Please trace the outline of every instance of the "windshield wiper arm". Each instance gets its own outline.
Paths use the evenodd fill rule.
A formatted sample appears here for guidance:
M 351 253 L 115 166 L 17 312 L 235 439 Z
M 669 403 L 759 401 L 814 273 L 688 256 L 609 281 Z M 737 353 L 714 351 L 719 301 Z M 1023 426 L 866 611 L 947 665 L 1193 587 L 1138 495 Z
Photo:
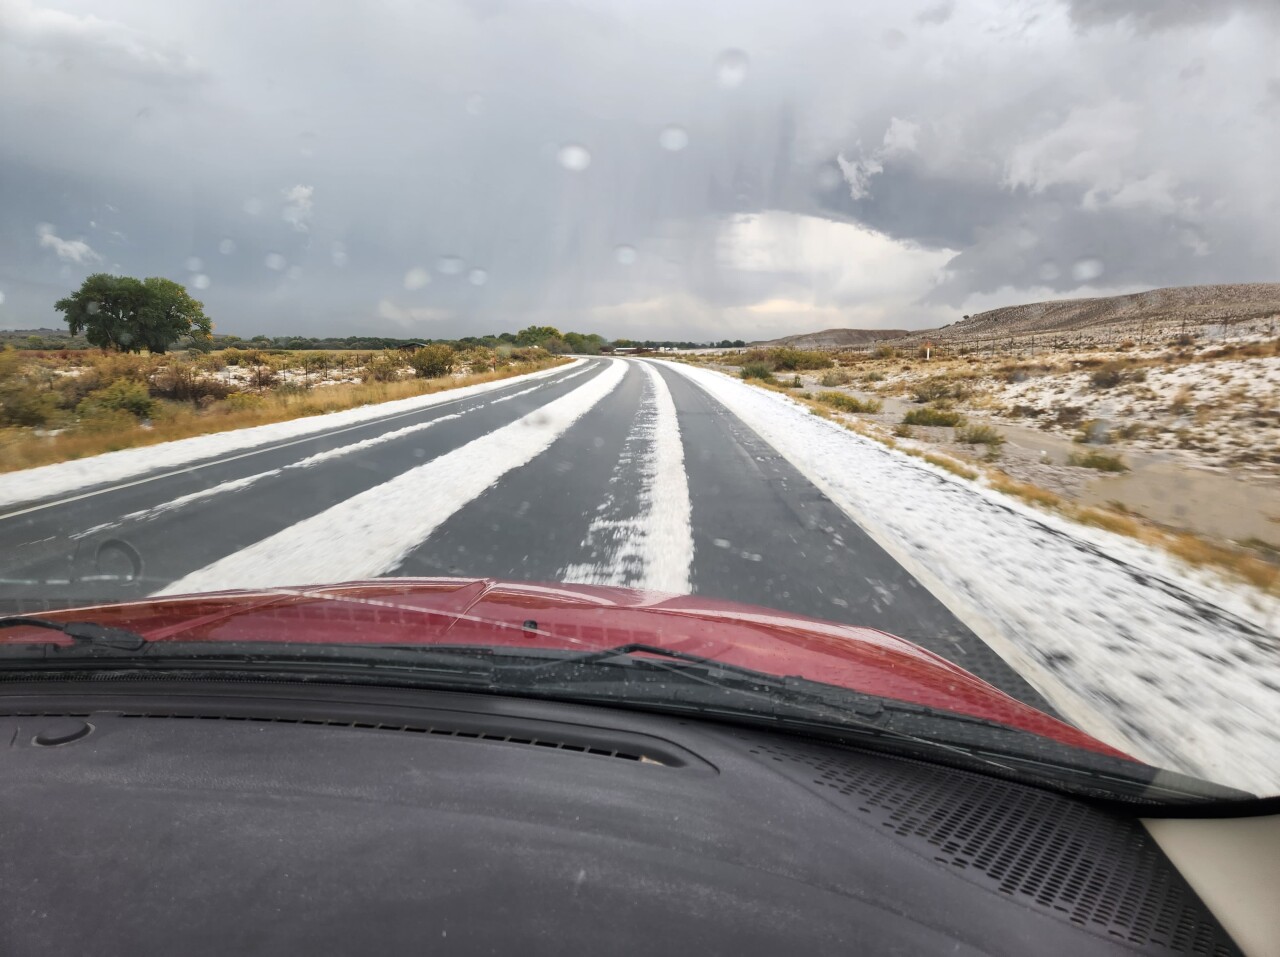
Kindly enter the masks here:
M 16 616 L 0 618 L 0 628 L 27 626 L 55 631 L 73 639 L 76 645 L 90 645 L 128 651 L 138 651 L 146 645 L 146 638 L 132 631 L 105 626 L 89 621 L 58 622 L 46 619 Z

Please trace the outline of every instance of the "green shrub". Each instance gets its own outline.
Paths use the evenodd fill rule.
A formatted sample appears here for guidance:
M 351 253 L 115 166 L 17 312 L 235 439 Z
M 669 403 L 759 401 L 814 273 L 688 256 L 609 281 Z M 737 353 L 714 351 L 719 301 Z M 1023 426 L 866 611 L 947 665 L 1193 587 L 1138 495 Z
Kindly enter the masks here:
M 913 436 L 913 431 L 910 425 L 904 422 L 903 422 L 896 425 L 893 430 L 893 435 L 903 438 L 908 438 Z
M 821 376 L 820 383 L 823 387 L 829 388 L 849 384 L 852 380 L 850 373 L 843 369 L 836 368 L 834 370 L 826 372 Z
M 885 380 L 885 375 L 878 371 L 872 371 L 863 376 L 864 381 L 869 382 L 880 382 Z
M 90 393 L 80 404 L 78 410 L 82 416 L 92 416 L 97 412 L 114 411 L 126 413 L 138 419 L 150 418 L 154 415 L 157 405 L 144 384 L 127 379 L 118 379 L 107 386 Z
M 1111 455 L 1095 451 L 1091 451 L 1083 454 L 1073 453 L 1068 457 L 1067 464 L 1074 466 L 1093 469 L 1105 472 L 1118 473 L 1128 471 L 1127 467 L 1119 456 Z
M 761 363 L 750 363 L 743 366 L 740 371 L 740 377 L 745 380 L 756 379 L 766 382 L 775 382 L 772 370 L 767 364 Z
M 885 344 L 881 344 L 874 350 L 873 354 L 876 358 L 885 359 L 895 358 L 897 354 L 896 350 L 892 346 Z
M 957 441 L 964 444 L 976 445 L 981 444 L 994 449 L 1004 444 L 1005 437 L 992 426 L 980 425 L 972 425 L 958 429 L 955 436 Z
M 233 393 L 225 399 L 226 407 L 231 411 L 246 411 L 265 407 L 265 401 L 261 396 L 248 393 Z
M 902 421 L 904 425 L 952 427 L 961 425 L 964 420 L 962 415 L 954 411 L 931 406 L 926 406 L 921 408 L 908 410 Z
M 125 410 L 100 407 L 91 407 L 81 417 L 77 427 L 79 431 L 95 434 L 107 434 L 127 432 L 132 431 L 138 424 L 138 418 Z
M 882 403 L 878 400 L 862 400 L 854 396 L 839 392 L 825 391 L 817 394 L 816 399 L 841 411 L 853 413 L 877 413 L 882 409 Z
M 443 344 L 433 344 L 415 350 L 408 358 L 409 365 L 413 368 L 416 376 L 420 378 L 437 378 L 447 375 L 452 371 L 455 359 L 455 352 L 450 346 Z

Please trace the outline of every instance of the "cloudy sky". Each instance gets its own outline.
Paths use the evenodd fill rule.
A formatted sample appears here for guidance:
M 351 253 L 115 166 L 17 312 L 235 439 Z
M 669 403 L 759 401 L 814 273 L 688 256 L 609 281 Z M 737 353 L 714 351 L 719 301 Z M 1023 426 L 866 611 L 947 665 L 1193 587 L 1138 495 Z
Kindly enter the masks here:
M 371 0 L 357 4 L 289 0 L 0 0 L 0 328 L 58 324 L 50 304 L 95 270 L 177 278 L 203 299 L 220 332 L 450 336 L 518 328 L 531 322 L 653 338 L 755 338 L 828 327 L 926 327 L 1009 302 L 1197 283 L 1280 280 L 1280 4 L 1272 0 L 789 0 Z

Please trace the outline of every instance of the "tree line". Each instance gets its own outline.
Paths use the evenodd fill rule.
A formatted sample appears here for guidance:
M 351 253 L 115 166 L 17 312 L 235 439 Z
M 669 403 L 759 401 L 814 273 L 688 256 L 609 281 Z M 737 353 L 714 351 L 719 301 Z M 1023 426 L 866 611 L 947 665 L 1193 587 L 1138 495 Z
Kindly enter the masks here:
M 550 325 L 531 325 L 519 331 L 446 339 L 411 339 L 365 335 L 318 337 L 257 335 L 249 338 L 233 335 L 214 335 L 212 321 L 204 312 L 204 304 L 193 298 L 181 284 L 162 277 L 137 278 L 100 273 L 89 276 L 77 291 L 55 302 L 55 309 L 63 314 L 69 330 L 69 337 L 30 335 L 21 338 L 5 337 L 13 347 L 31 349 L 58 349 L 96 347 L 108 350 L 162 354 L 174 348 L 205 352 L 227 348 L 310 351 L 409 349 L 426 345 L 444 344 L 456 349 L 536 346 L 554 354 L 598 354 L 622 347 L 654 349 L 663 348 L 744 347 L 744 340 L 710 342 L 615 339 L 611 341 L 596 333 L 564 332 Z

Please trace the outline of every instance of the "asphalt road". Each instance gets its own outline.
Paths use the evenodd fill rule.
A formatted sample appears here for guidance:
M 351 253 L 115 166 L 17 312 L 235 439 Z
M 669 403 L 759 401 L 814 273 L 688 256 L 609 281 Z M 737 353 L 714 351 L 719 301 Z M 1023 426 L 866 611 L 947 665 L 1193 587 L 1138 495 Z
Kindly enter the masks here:
M 1035 691 L 776 451 L 691 381 L 659 363 L 597 359 L 537 381 L 514 380 L 495 391 L 361 424 L 76 492 L 58 499 L 26 502 L 0 510 L 0 610 L 11 613 L 217 587 L 282 585 L 383 575 L 480 576 L 532 581 L 588 581 L 662 590 L 684 590 L 892 632 L 938 653 L 1018 698 L 1051 711 Z

